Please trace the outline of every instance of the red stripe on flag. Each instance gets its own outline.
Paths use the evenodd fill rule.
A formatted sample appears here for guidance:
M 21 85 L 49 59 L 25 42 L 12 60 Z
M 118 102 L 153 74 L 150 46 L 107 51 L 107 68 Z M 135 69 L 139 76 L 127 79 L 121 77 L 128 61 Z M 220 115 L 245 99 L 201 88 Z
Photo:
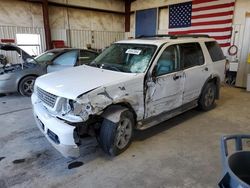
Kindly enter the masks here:
M 217 17 L 222 16 L 233 15 L 233 11 L 226 11 L 228 12 L 223 12 L 208 14 L 198 15 L 196 16 L 192 16 L 192 19 L 206 18 L 211 17 Z
M 169 34 L 177 35 L 180 34 L 180 35 L 184 34 L 199 33 L 203 33 L 216 32 L 220 32 L 231 31 L 232 29 L 232 27 L 225 27 L 227 28 L 223 28 L 207 29 L 198 29 L 194 30 L 178 31 L 173 31 L 171 32 L 170 30 Z
M 223 20 L 213 21 L 201 22 L 193 23 L 190 25 L 195 26 L 210 25 L 214 25 L 223 24 L 232 23 L 232 19 L 226 19 L 228 20 Z
M 230 46 L 230 43 L 223 43 L 218 45 L 222 46 L 220 47 L 226 47 Z
M 194 5 L 198 4 L 211 2 L 215 1 L 219 1 L 217 0 L 193 0 L 192 3 Z
M 217 40 L 221 40 L 230 39 L 231 37 L 231 35 L 226 35 L 222 36 L 210 36 L 213 38 Z
M 194 8 L 193 7 L 192 12 L 200 11 L 209 10 L 223 8 L 232 7 L 236 4 L 233 2 L 232 3 L 228 3 L 217 5 L 208 6 L 204 7 Z
M 217 0 L 193 0 L 192 3 L 193 5 L 196 4 L 206 3 L 215 1 L 219 1 Z

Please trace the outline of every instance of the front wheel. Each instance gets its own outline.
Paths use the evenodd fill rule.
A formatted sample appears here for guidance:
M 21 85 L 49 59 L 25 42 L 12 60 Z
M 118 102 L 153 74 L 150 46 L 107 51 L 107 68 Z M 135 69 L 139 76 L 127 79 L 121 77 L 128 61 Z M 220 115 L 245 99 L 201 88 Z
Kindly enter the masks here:
M 20 81 L 19 86 L 18 88 L 21 95 L 26 96 L 31 96 L 33 92 L 35 80 L 37 78 L 34 76 L 29 76 L 25 77 Z
M 131 143 L 133 137 L 134 119 L 133 115 L 129 110 L 125 111 L 120 115 L 120 119 L 118 123 L 114 123 L 109 120 L 105 119 L 103 121 L 100 129 L 99 140 L 101 146 L 105 153 L 110 154 L 108 155 L 114 156 L 118 155 L 127 149 Z
M 216 87 L 214 83 L 208 83 L 204 88 L 201 94 L 198 104 L 199 109 L 206 111 L 207 111 L 213 108 L 214 106 L 216 94 Z

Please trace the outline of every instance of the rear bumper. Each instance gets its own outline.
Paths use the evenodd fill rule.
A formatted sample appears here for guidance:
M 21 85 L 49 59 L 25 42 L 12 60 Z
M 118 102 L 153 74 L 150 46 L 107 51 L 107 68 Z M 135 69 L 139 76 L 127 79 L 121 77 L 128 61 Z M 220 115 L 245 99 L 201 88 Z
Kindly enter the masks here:
M 70 158 L 76 158 L 80 156 L 79 148 L 75 142 L 74 137 L 74 131 L 75 127 L 67 124 L 63 121 L 57 118 L 50 115 L 47 110 L 42 104 L 37 97 L 33 93 L 32 98 L 33 112 L 35 119 L 36 123 L 40 130 L 46 137 L 51 144 L 65 157 Z

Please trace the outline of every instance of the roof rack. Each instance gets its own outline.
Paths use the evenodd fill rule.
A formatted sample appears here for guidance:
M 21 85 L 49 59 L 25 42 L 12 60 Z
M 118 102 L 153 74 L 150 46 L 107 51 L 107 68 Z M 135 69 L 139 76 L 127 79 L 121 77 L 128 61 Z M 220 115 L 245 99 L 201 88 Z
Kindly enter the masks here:
M 136 37 L 137 39 L 144 38 L 160 37 L 169 37 L 170 39 L 185 38 L 191 37 L 192 38 L 212 38 L 208 35 L 197 34 L 187 35 L 172 35 L 164 34 L 160 34 L 158 35 L 150 35 L 152 36 L 143 35 Z

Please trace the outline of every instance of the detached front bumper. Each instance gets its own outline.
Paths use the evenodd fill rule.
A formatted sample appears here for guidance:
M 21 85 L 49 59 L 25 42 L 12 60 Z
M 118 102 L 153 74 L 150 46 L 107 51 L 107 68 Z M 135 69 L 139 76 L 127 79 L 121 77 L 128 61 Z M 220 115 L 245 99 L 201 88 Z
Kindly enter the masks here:
M 41 131 L 46 137 L 49 141 L 64 157 L 71 158 L 76 158 L 80 156 L 79 148 L 76 144 L 74 138 L 74 131 L 75 127 L 67 124 L 63 121 L 57 118 L 50 115 L 47 110 L 42 104 L 40 100 L 33 94 L 31 98 L 33 107 L 33 112 L 35 119 L 37 125 Z

